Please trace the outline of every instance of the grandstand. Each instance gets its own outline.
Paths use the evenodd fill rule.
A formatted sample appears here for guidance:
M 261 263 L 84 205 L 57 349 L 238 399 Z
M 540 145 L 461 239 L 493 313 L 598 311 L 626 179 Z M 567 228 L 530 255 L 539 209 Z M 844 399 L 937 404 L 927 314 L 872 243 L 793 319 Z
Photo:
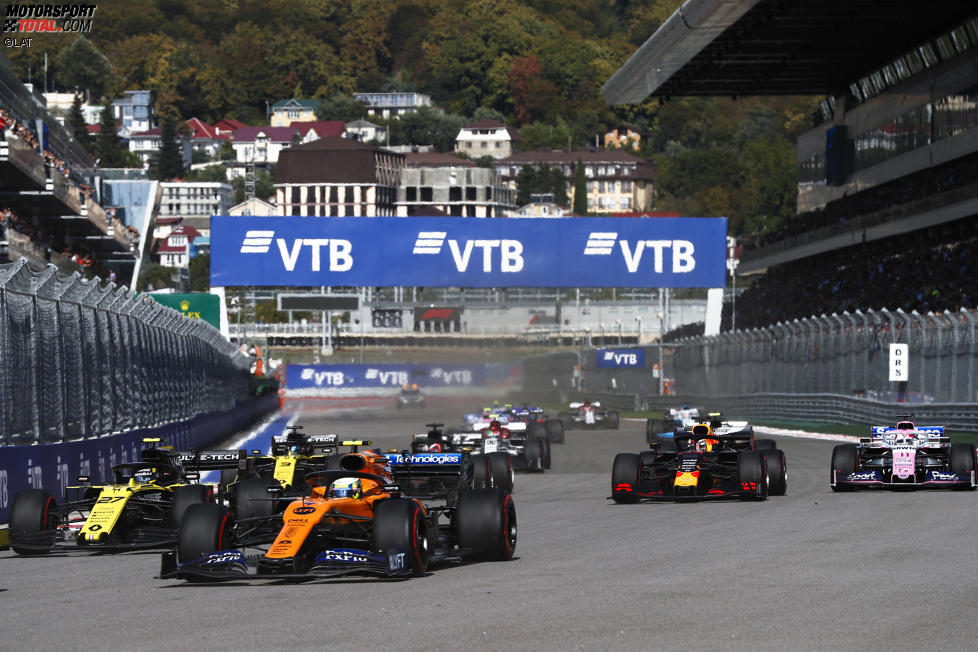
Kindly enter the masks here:
M 846 2 L 755 0 L 687 0 L 607 82 L 602 93 L 613 105 L 682 96 L 810 95 L 823 97 L 812 117 L 812 127 L 797 140 L 798 215 L 774 235 L 746 237 L 738 274 L 756 277 L 737 301 L 736 327 L 748 328 L 833 312 L 888 308 L 925 313 L 975 307 L 977 299 L 974 283 L 978 193 L 978 12 L 972 4 L 942 0 L 924 5 L 908 0 L 850 0 Z M 729 310 L 723 324 L 730 325 Z
M 1 263 L 23 258 L 43 264 L 54 263 L 69 271 L 87 271 L 107 278 L 115 270 L 118 282 L 127 284 L 133 272 L 141 235 L 136 226 L 125 222 L 114 206 L 106 205 L 103 195 L 102 178 L 96 162 L 47 111 L 43 98 L 14 76 L 8 57 L 0 51 L 0 240 L 8 245 L 0 250 Z

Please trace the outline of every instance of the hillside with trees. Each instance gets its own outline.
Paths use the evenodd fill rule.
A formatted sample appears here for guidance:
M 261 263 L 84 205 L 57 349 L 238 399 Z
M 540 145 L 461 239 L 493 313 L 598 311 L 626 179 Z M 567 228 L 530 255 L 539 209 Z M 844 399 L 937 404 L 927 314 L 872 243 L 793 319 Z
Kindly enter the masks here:
M 358 112 L 348 101 L 353 92 L 415 91 L 430 95 L 439 112 L 391 122 L 391 142 L 434 144 L 441 151 L 451 150 L 457 128 L 476 117 L 497 116 L 520 131 L 526 148 L 579 149 L 595 145 L 604 131 L 621 124 L 634 125 L 646 134 L 640 154 L 658 165 L 659 210 L 678 210 L 689 215 L 729 215 L 734 233 L 762 233 L 794 214 L 795 176 L 793 138 L 807 127 L 812 98 L 680 99 L 613 108 L 602 100 L 599 88 L 681 3 L 677 0 L 394 0 L 383 2 L 324 2 L 320 0 L 226 0 L 218 3 L 183 0 L 133 0 L 99 5 L 91 34 L 71 38 L 61 34 L 37 34 L 31 47 L 8 50 L 17 74 L 37 81 L 48 53 L 48 85 L 60 90 L 80 89 L 93 104 L 119 96 L 127 89 L 153 90 L 160 118 L 239 119 L 249 124 L 265 124 L 267 105 L 288 97 L 318 98 L 323 104 L 322 118 L 347 120 Z

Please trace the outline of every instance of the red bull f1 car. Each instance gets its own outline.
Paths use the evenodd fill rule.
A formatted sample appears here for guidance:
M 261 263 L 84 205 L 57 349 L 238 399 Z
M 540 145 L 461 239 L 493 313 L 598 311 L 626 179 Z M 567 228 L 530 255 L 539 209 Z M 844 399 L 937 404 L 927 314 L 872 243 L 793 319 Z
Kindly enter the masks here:
M 895 427 L 871 426 L 871 437 L 861 439 L 859 444 L 841 444 L 834 448 L 831 461 L 831 486 L 834 491 L 852 491 L 858 488 L 914 489 L 921 488 L 974 490 L 976 486 L 976 449 L 972 443 L 953 443 L 944 435 L 944 426 L 917 426 L 905 416 Z
M 655 441 L 649 450 L 637 454 L 619 453 L 613 462 L 611 499 L 618 503 L 634 503 L 642 500 L 655 501 L 705 500 L 736 498 L 743 500 L 764 500 L 770 495 L 785 495 L 787 487 L 786 460 L 783 451 L 776 448 L 773 440 L 754 440 L 752 430 L 744 429 L 731 433 L 714 432 L 709 423 L 700 423 L 674 436 L 675 446 L 665 450 Z

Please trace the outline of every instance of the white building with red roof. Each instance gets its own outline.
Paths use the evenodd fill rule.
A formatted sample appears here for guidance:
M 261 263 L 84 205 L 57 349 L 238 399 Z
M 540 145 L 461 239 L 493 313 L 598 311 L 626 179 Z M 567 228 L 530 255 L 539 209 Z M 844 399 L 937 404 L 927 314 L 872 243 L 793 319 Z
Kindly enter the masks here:
M 482 119 L 462 128 L 456 138 L 455 152 L 465 154 L 471 158 L 476 159 L 489 156 L 495 159 L 502 159 L 511 156 L 516 150 L 515 144 L 521 140 L 520 134 L 515 128 L 509 127 L 496 119 Z
M 251 127 L 247 126 L 238 128 L 235 132 L 232 143 L 236 156 L 236 161 L 243 163 L 274 164 L 278 162 L 279 154 L 282 150 L 291 146 L 294 140 L 298 141 L 300 137 L 298 130 L 292 127 Z
M 184 225 L 179 225 L 170 230 L 169 234 L 158 247 L 156 252 L 159 258 L 160 264 L 169 267 L 188 267 L 190 258 L 189 251 L 191 243 L 196 239 L 201 237 L 201 233 L 193 227 Z
M 299 131 L 300 139 L 302 144 L 310 142 L 326 137 L 345 137 L 346 124 L 342 121 L 294 121 L 288 126 Z

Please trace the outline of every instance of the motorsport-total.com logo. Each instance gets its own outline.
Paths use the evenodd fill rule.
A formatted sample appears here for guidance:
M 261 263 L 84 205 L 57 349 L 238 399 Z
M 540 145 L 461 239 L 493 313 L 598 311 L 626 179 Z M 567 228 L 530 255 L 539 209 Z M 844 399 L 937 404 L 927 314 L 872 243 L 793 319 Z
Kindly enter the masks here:
M 87 33 L 91 32 L 97 7 L 95 4 L 47 4 L 9 3 L 3 11 L 3 33 L 55 33 L 59 32 L 72 33 Z

